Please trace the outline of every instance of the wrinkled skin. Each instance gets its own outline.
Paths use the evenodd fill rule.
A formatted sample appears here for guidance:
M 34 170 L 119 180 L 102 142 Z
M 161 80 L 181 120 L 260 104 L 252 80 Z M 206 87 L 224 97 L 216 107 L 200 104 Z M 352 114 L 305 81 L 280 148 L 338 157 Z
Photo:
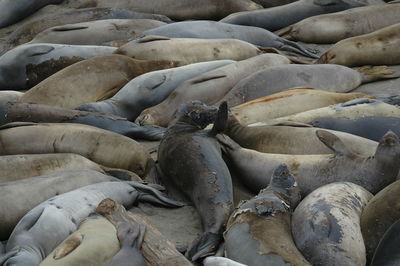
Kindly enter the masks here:
M 158 158 L 159 165 L 164 175 L 168 178 L 172 179 L 179 189 L 185 193 L 191 200 L 194 204 L 201 217 L 204 234 L 189 249 L 187 256 L 194 261 L 205 256 L 215 254 L 219 244 L 222 239 L 222 233 L 230 214 L 233 209 L 233 198 L 231 177 L 229 171 L 222 158 L 220 148 L 216 139 L 215 140 L 213 132 L 219 123 L 222 128 L 224 123 L 218 120 L 217 109 L 212 107 L 208 107 L 201 103 L 191 103 L 193 104 L 181 106 L 178 112 L 179 115 L 177 121 L 168 128 L 165 136 L 161 142 L 159 147 Z M 211 132 L 202 130 L 205 126 L 217 120 Z

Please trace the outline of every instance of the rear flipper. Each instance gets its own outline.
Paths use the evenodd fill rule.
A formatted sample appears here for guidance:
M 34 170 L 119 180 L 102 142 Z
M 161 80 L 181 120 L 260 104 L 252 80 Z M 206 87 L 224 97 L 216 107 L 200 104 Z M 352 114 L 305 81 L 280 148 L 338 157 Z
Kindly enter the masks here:
M 309 57 L 316 59 L 320 58 L 319 57 L 316 53 L 316 51 L 311 49 L 307 49 L 302 47 L 296 43 L 282 38 L 281 41 L 285 44 L 278 48 L 285 51 L 287 51 L 292 52 L 304 55 L 304 56 Z
M 207 232 L 203 234 L 199 240 L 195 240 L 194 242 L 189 248 L 185 255 L 188 258 L 192 261 L 196 261 L 204 258 L 211 255 L 214 255 L 218 249 L 220 244 L 222 240 L 222 235 L 209 232 Z
M 362 83 L 367 83 L 379 80 L 387 79 L 391 79 L 400 77 L 400 72 L 394 70 L 387 66 L 363 66 L 355 69 L 361 74 L 362 78 Z
M 127 182 L 139 192 L 138 199 L 138 200 L 157 204 L 167 207 L 181 207 L 185 205 L 182 202 L 174 200 L 169 198 L 164 194 L 158 190 L 150 186 L 142 184 L 137 182 L 131 181 Z
M 131 138 L 136 139 L 141 139 L 153 141 L 157 141 L 162 139 L 165 133 L 166 129 L 166 128 L 155 126 L 139 126 L 135 128 L 132 128 L 132 130 L 127 131 L 124 135 Z
M 116 225 L 117 231 L 117 235 L 120 243 L 121 249 L 112 259 L 109 265 L 112 266 L 145 266 L 146 264 L 143 256 L 140 251 L 141 246 L 143 242 L 145 231 L 145 226 L 140 224 L 136 224 L 127 222 L 121 222 Z

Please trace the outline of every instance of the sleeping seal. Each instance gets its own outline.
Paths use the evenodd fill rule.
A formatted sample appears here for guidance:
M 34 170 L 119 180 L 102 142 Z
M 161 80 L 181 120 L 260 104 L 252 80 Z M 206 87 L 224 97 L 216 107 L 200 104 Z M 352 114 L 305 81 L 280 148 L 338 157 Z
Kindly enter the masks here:
M 326 184 L 341 181 L 351 182 L 361 186 L 370 192 L 375 194 L 388 185 L 395 181 L 400 169 L 400 142 L 398 137 L 394 133 L 389 131 L 380 141 L 378 146 L 373 156 L 361 156 L 353 152 L 335 135 L 327 131 L 317 129 L 316 134 L 320 141 L 335 153 L 334 154 L 302 155 L 283 154 L 263 153 L 248 149 L 244 149 L 227 137 L 218 137 L 219 141 L 225 146 L 225 151 L 236 171 L 238 171 L 243 184 L 246 184 L 254 192 L 266 187 L 270 181 L 269 178 L 272 174 L 275 168 L 282 163 L 287 164 L 289 168 L 295 177 L 299 187 L 303 196 Z
M 345 266 L 362 265 L 366 265 L 366 255 L 364 243 L 360 228 L 360 215 L 363 209 L 371 198 L 372 194 L 359 186 L 349 182 L 337 182 L 319 188 L 303 199 L 294 212 L 292 220 L 292 232 L 296 245 L 308 261 L 313 265 L 340 265 Z
M 291 265 L 310 265 L 296 247 L 292 237 L 290 222 L 291 220 L 291 213 L 300 201 L 300 191 L 296 184 L 294 177 L 290 173 L 286 165 L 283 164 L 277 167 L 274 171 L 269 184 L 265 189 L 262 189 L 258 195 L 250 200 L 241 202 L 229 219 L 227 228 L 224 234 L 225 244 L 225 250 L 227 257 L 234 260 L 245 264 L 254 266 L 275 265 L 284 265 L 287 263 Z
M 219 60 L 215 61 L 198 63 L 169 69 L 154 71 L 138 76 L 130 81 L 119 91 L 112 97 L 107 100 L 83 104 L 74 109 L 86 111 L 117 115 L 133 122 L 141 112 L 147 108 L 151 107 L 160 103 L 168 97 L 179 85 L 185 81 L 196 77 L 202 74 L 235 62 L 230 60 Z
M 26 90 L 36 85 L 53 74 L 68 66 L 80 61 L 96 56 L 111 54 L 117 49 L 113 47 L 93 46 L 80 46 L 57 44 L 37 43 L 35 44 L 24 44 L 13 49 L 4 54 L 0 58 L 0 90 Z
M 252 26 L 263 28 L 271 31 L 275 31 L 295 23 L 303 19 L 317 15 L 335 12 L 362 6 L 367 4 L 354 0 L 300 0 L 295 2 L 277 7 L 270 8 L 251 11 L 245 11 L 231 14 L 219 21 L 232 24 Z
M 99 203 L 106 198 L 110 198 L 122 205 L 129 208 L 134 203 L 138 201 L 145 201 L 154 203 L 169 207 L 181 207 L 181 203 L 177 202 L 166 197 L 158 191 L 151 187 L 135 182 L 131 181 L 129 182 L 104 182 L 88 186 L 56 196 L 40 204 L 27 213 L 19 222 L 12 233 L 7 243 L 5 258 L 4 262 L 0 257 L 0 263 L 7 265 L 16 265 L 25 266 L 38 265 L 55 247 L 76 230 L 81 222 L 91 213 L 95 211 Z M 8 258 L 7 253 L 13 254 Z
M 194 204 L 201 217 L 204 233 L 189 249 L 186 255 L 193 261 L 215 254 L 222 239 L 222 233 L 230 215 L 233 209 L 233 200 L 232 181 L 228 168 L 223 161 L 220 148 L 214 136 L 224 128 L 227 114 L 227 108 L 226 103 L 217 108 L 207 106 L 199 102 L 193 102 L 189 105 L 181 105 L 178 111 L 178 119 L 168 127 L 166 134 L 159 145 L 158 158 L 159 165 L 165 177 L 171 179 L 179 189 L 189 197 Z M 215 122 L 212 131 L 201 130 L 209 124 Z
M 3 202 L 0 207 L 0 240 L 7 240 L 14 228 L 22 217 L 32 209 L 41 203 L 57 195 L 64 193 L 89 185 L 102 182 L 113 181 L 117 181 L 116 178 L 91 170 L 71 170 L 67 171 L 60 171 L 49 174 L 11 182 L 0 183 L 0 201 Z
M 191 38 L 214 39 L 237 39 L 251 43 L 259 46 L 276 48 L 285 51 L 297 53 L 312 58 L 319 58 L 312 52 L 316 51 L 309 51 L 298 44 L 279 37 L 273 33 L 267 30 L 261 28 L 248 26 L 236 25 L 221 22 L 207 21 L 186 21 L 182 22 L 179 22 L 166 25 L 150 30 L 144 31 L 141 36 L 155 35 L 176 38 Z

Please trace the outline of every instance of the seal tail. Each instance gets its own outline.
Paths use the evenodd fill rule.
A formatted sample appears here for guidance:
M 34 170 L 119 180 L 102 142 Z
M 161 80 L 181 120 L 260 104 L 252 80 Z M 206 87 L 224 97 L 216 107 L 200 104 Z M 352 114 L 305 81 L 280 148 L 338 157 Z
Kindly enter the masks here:
M 188 250 L 185 255 L 188 258 L 192 261 L 195 261 L 206 257 L 215 254 L 218 248 L 220 243 L 222 240 L 222 235 L 209 232 L 207 232 L 202 235 L 200 239 L 193 244 Z
M 158 190 L 150 186 L 146 185 L 136 182 L 132 181 L 128 181 L 129 184 L 136 189 L 139 193 L 138 200 L 141 201 L 153 203 L 168 207 L 174 208 L 175 207 L 181 207 L 185 205 L 182 202 L 169 198 L 164 194 Z
M 361 74 L 362 78 L 362 83 L 367 83 L 379 80 L 386 79 L 391 79 L 400 77 L 400 73 L 399 72 L 392 69 L 387 66 L 363 66 L 355 69 Z
M 285 44 L 282 46 L 278 48 L 285 51 L 287 51 L 297 53 L 305 56 L 308 57 L 316 59 L 319 59 L 319 56 L 317 55 L 315 50 L 304 48 L 292 41 L 289 41 L 283 38 L 281 38 L 281 41 Z

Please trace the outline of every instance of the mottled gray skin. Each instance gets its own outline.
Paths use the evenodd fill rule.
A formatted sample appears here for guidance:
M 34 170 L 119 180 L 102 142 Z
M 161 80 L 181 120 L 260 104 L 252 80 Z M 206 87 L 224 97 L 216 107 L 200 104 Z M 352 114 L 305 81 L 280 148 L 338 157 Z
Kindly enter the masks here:
M 229 108 L 246 102 L 291 88 L 300 86 L 309 87 L 332 92 L 348 92 L 359 86 L 362 82 L 362 77 L 359 72 L 350 68 L 342 66 L 329 64 L 313 65 L 305 65 L 289 64 L 291 65 L 276 66 L 261 70 L 243 79 L 234 86 L 225 96 L 221 101 L 227 101 Z
M 317 58 L 319 57 L 295 43 L 282 38 L 267 30 L 261 28 L 248 26 L 236 25 L 221 22 L 209 21 L 186 21 L 184 22 L 179 22 L 170 24 L 149 30 L 143 32 L 141 36 L 155 35 L 176 38 L 191 38 L 214 39 L 238 39 L 257 45 L 265 47 L 273 47 L 285 51 L 298 53 L 308 57 Z
M 143 240 L 145 232 L 145 225 L 139 224 L 134 224 L 126 222 L 121 222 L 116 225 L 117 230 L 117 234 L 120 244 L 121 248 L 119 252 L 113 257 L 108 266 L 146 266 L 144 258 L 140 250 Z
M 52 4 L 60 4 L 64 0 L 24 0 L 20 1 L 12 0 L 2 0 L 0 3 L 0 28 L 13 24 L 21 20 L 30 15 L 36 11 L 47 5 Z
M 4 53 L 8 50 L 14 47 L 32 40 L 36 35 L 44 30 L 55 26 L 96 20 L 113 19 L 153 19 L 169 23 L 171 20 L 165 16 L 153 14 L 146 14 L 127 10 L 114 8 L 84 8 L 65 12 L 60 14 L 50 14 L 48 15 L 28 23 L 26 23 L 19 27 L 11 34 L 7 41 L 3 44 L 3 48 L 0 54 Z
M 340 266 L 366 265 L 366 257 L 365 248 L 360 228 L 360 213 L 372 196 L 372 194 L 359 186 L 349 182 L 339 182 L 324 186 L 316 190 L 306 197 L 298 206 L 292 216 L 292 232 L 296 245 L 308 261 L 313 265 L 342 265 Z
M 400 265 L 400 220 L 396 221 L 385 233 L 380 241 L 378 246 L 376 250 L 370 266 L 379 266 Z
M 82 104 L 75 109 L 86 111 L 97 112 L 116 115 L 134 121 L 139 114 L 145 109 L 160 103 L 165 99 L 184 81 L 195 77 L 209 71 L 235 62 L 231 60 L 218 60 L 220 61 L 203 62 L 170 69 L 150 72 L 139 76 L 133 79 L 129 82 L 111 98 L 104 101 Z
M 0 58 L 0 90 L 24 90 L 29 89 L 48 77 L 60 70 L 76 62 L 96 56 L 111 54 L 117 49 L 113 47 L 95 46 L 80 46 L 56 44 L 38 43 L 36 44 L 30 44 L 22 45 L 11 50 L 4 54 Z
M 328 129 L 345 132 L 356 135 L 376 141 L 379 141 L 384 135 L 389 130 L 393 131 L 396 135 L 400 135 L 400 117 L 391 117 L 369 116 L 366 117 L 360 117 L 355 119 L 322 117 L 313 120 L 310 124 L 315 127 Z
M 300 201 L 300 192 L 293 177 L 285 164 L 277 167 L 272 176 L 269 186 L 261 191 L 257 196 L 247 201 L 241 202 L 232 215 L 228 223 L 227 229 L 224 234 L 225 244 L 225 250 L 227 257 L 234 260 L 245 264 L 254 266 L 275 265 L 286 265 L 286 263 L 293 265 L 310 265 L 297 249 L 291 235 L 290 221 L 291 213 Z
M 256 191 L 265 187 L 269 182 L 268 178 L 279 164 L 286 163 L 295 177 L 303 196 L 307 195 L 317 188 L 332 182 L 346 181 L 354 183 L 375 194 L 390 184 L 395 181 L 400 169 L 400 145 L 399 138 L 392 132 L 388 132 L 381 140 L 375 152 L 374 156 L 369 157 L 357 155 L 347 148 L 345 144 L 335 135 L 327 131 L 317 130 L 316 134 L 321 142 L 322 142 L 336 154 L 332 155 L 292 155 L 265 153 L 261 153 L 253 150 L 241 148 L 238 144 L 227 138 L 219 138 L 220 142 L 225 146 L 225 150 L 231 163 L 240 174 L 239 175 L 243 183 L 247 185 L 252 191 Z
M 39 176 L 17 181 L 0 183 L 0 200 L 2 203 L 0 207 L 0 240 L 7 240 L 15 226 L 24 215 L 39 204 L 57 195 L 88 185 L 97 183 L 117 180 L 116 178 L 102 174 L 96 171 L 90 170 L 72 170 L 68 171 L 61 171 L 50 174 Z
M 144 31 L 150 29 L 165 25 L 165 23 L 160 21 L 148 19 L 110 19 L 106 20 L 99 20 L 87 22 L 84 22 L 53 27 L 45 30 L 36 35 L 30 43 L 54 43 L 80 45 L 102 45 L 114 41 L 127 41 L 135 37 Z
M 278 30 L 285 27 L 293 24 L 303 19 L 322 14 L 337 12 L 356 7 L 364 6 L 367 4 L 354 0 L 301 0 L 282 6 L 252 11 L 246 11 L 232 14 L 219 21 L 232 24 L 252 26 L 263 28 L 272 31 Z
M 148 186 L 135 182 L 132 181 L 128 182 L 104 182 L 83 187 L 54 197 L 40 204 L 27 213 L 19 222 L 12 233 L 7 243 L 5 257 L 10 253 L 15 253 L 4 261 L 0 258 L 0 263 L 4 263 L 4 265 L 16 265 L 25 266 L 37 265 L 66 238 L 77 229 L 80 223 L 91 213 L 95 211 L 99 203 L 106 198 L 110 198 L 127 208 L 137 201 L 145 201 L 163 205 L 167 207 L 175 207 L 182 206 L 180 203 L 167 198 L 160 192 Z
M 117 133 L 134 139 L 159 140 L 164 136 L 165 128 L 153 126 L 140 126 L 123 118 L 115 116 L 101 114 L 99 113 L 74 110 L 58 107 L 39 104 L 17 103 L 8 103 L 0 102 L 0 125 L 2 125 L 13 122 L 25 122 L 48 123 L 75 123 L 89 125 Z
M 229 171 L 222 158 L 221 151 L 217 141 L 214 137 L 224 126 L 225 122 L 223 116 L 227 115 L 226 104 L 221 107 L 217 116 L 217 108 L 209 107 L 199 102 L 194 102 L 189 105 L 182 105 L 178 112 L 178 120 L 168 128 L 165 136 L 160 143 L 158 154 L 159 165 L 164 175 L 172 180 L 175 184 L 194 204 L 201 217 L 204 233 L 189 249 L 186 255 L 193 261 L 215 253 L 222 239 L 222 233 L 233 207 L 233 200 L 232 181 Z M 214 128 L 210 131 L 201 130 L 214 121 Z

